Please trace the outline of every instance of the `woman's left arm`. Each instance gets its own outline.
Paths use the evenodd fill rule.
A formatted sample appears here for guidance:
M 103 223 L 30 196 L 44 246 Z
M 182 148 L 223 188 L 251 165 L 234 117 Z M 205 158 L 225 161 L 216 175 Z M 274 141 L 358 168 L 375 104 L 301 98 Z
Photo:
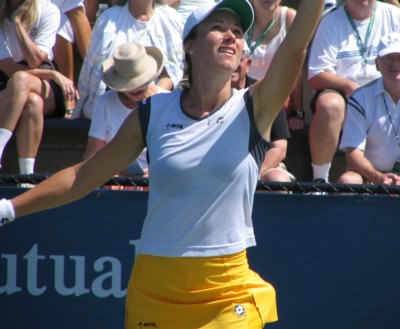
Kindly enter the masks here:
M 22 19 L 28 8 L 29 1 L 25 0 L 15 11 L 12 16 L 12 21 L 14 25 L 18 41 L 23 54 L 24 59 L 28 64 L 28 68 L 38 68 L 42 63 L 44 61 L 48 59 L 48 53 L 54 45 L 58 28 L 60 23 L 60 11 L 51 3 L 47 3 L 46 6 L 49 6 L 46 12 L 41 12 L 41 19 L 35 39 L 35 41 L 31 38 L 23 23 Z M 41 6 L 39 10 L 43 10 Z
M 315 32 L 324 4 L 324 0 L 302 0 L 299 5 L 296 16 L 291 27 L 282 43 L 275 54 L 269 69 L 264 78 L 255 83 L 252 88 L 254 103 L 254 113 L 257 126 L 260 133 L 263 134 L 269 130 L 276 116 L 282 107 L 287 97 L 291 94 L 303 65 L 307 47 Z

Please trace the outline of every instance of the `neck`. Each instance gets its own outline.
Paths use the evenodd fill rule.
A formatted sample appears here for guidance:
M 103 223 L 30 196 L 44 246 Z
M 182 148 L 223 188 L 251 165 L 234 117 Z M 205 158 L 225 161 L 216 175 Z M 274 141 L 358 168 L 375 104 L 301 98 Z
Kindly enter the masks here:
M 255 23 L 253 23 L 259 27 L 264 27 L 271 22 L 274 17 L 275 17 L 279 7 L 274 5 L 275 6 L 267 7 L 268 8 L 263 7 L 257 8 L 257 13 L 255 17 Z
M 129 5 L 129 10 L 132 16 L 136 19 L 140 21 L 149 21 L 153 15 L 154 13 L 154 0 L 139 0 L 141 1 L 134 0 L 130 0 Z
M 184 96 L 183 101 L 183 106 L 186 112 L 196 117 L 200 118 L 206 116 L 215 109 L 223 105 L 229 98 L 231 94 L 231 86 L 229 80 L 222 89 L 212 88 L 207 87 L 209 86 L 202 86 L 194 84 L 188 91 Z M 216 90 L 221 90 L 217 93 Z

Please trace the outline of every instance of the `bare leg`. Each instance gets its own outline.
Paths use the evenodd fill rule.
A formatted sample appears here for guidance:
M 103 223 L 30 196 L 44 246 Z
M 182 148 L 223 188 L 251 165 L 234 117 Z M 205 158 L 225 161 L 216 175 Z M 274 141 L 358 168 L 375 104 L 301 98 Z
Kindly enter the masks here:
M 344 119 L 345 111 L 345 101 L 340 94 L 333 92 L 324 92 L 319 97 L 316 104 L 316 111 L 310 126 L 309 133 L 309 140 L 312 163 L 319 166 L 331 163 L 338 146 L 340 133 Z M 314 175 L 314 179 L 319 178 Z
M 344 184 L 363 184 L 363 178 L 359 173 L 352 171 L 348 171 L 344 173 L 339 177 L 338 182 Z
M 40 142 L 43 126 L 43 116 L 49 116 L 55 109 L 55 104 L 54 95 L 48 82 L 40 79 L 24 71 L 18 71 L 9 81 L 6 89 L 0 95 L 0 102 L 5 105 L 0 109 L 0 127 L 12 132 L 17 128 L 17 139 L 18 153 L 20 157 L 35 157 Z M 37 118 L 40 114 L 41 118 Z
M 18 153 L 19 158 L 35 158 L 37 154 L 42 136 L 44 120 L 43 115 L 43 100 L 37 93 L 30 93 L 28 96 L 27 101 L 20 117 L 20 119 L 16 128 L 16 137 Z

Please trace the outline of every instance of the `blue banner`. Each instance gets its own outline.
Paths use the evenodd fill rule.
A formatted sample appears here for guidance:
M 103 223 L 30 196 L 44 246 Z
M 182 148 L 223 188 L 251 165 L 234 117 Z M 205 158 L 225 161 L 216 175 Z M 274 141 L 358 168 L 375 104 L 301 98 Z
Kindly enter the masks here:
M 400 198 L 385 196 L 327 196 L 283 195 L 268 193 L 256 193 L 253 216 L 258 246 L 248 250 L 251 267 L 276 287 L 280 320 L 266 327 L 288 329 L 298 328 L 317 329 L 400 329 L 400 286 L 398 282 L 400 275 Z M 124 327 L 124 301 L 128 279 L 135 256 L 135 246 L 140 238 L 140 232 L 147 206 L 147 192 L 96 190 L 83 199 L 66 206 L 22 218 L 0 229 L 0 329 L 116 329 Z M 2 197 L 10 198 L 19 193 L 22 189 L 2 187 L 0 191 Z

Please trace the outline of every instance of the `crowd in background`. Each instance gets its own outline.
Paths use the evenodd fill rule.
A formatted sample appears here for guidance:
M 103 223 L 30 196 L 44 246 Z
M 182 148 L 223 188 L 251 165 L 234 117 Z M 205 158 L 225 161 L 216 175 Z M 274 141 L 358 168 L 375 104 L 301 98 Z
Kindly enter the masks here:
M 184 57 L 182 37 L 186 20 L 193 10 L 215 0 L 115 0 L 109 1 L 87 0 L 5 0 L 0 5 L 0 161 L 4 150 L 12 135 L 16 135 L 20 174 L 32 174 L 42 134 L 44 118 L 86 118 L 92 120 L 85 159 L 110 141 L 126 117 L 151 95 L 183 88 L 190 83 L 190 63 Z M 307 60 L 290 96 L 283 105 L 271 132 L 264 136 L 267 152 L 258 177 L 262 180 L 288 182 L 297 180 L 284 165 L 288 139 L 293 131 L 308 129 L 304 115 L 313 112 L 308 131 L 314 182 L 329 182 L 329 173 L 334 155 L 338 148 L 345 120 L 348 101 L 356 90 L 380 78 L 383 64 L 376 65 L 381 39 L 392 32 L 400 33 L 400 6 L 398 0 L 374 1 L 326 0 L 324 12 L 309 51 Z M 246 47 L 237 71 L 232 76 L 232 86 L 238 89 L 249 87 L 266 74 L 278 47 L 285 37 L 296 15 L 295 2 L 250 0 L 255 13 L 255 23 L 245 36 Z M 365 171 L 365 160 L 369 143 L 366 135 L 359 144 L 341 145 L 348 159 L 348 171 L 361 173 L 361 180 L 340 180 L 347 183 L 370 182 L 374 183 L 397 184 L 397 175 L 400 165 L 400 145 L 398 141 L 400 117 L 399 100 L 392 95 L 388 102 L 389 129 L 382 124 L 388 141 L 394 138 L 393 148 L 379 149 L 378 158 L 390 158 L 382 167 L 367 160 L 367 167 L 375 170 L 373 175 Z M 146 155 L 144 154 L 123 175 L 148 175 Z M 355 150 L 360 150 L 364 167 L 350 155 Z M 398 60 L 393 59 L 392 70 L 400 71 Z M 311 105 L 305 92 L 305 84 L 309 84 Z M 151 65 L 142 61 L 159 61 L 150 69 Z M 395 174 L 388 179 L 386 173 Z M 134 66 L 141 61 L 142 67 Z M 381 135 L 380 143 L 385 143 Z M 392 152 L 390 157 L 384 152 Z

